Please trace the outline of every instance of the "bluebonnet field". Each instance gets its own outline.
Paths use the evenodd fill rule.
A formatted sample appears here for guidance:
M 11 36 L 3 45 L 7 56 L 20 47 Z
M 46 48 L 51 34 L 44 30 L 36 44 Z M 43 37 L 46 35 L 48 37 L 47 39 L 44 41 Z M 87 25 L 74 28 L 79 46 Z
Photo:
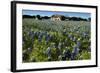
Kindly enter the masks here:
M 89 21 L 59 21 L 43 20 L 37 20 L 29 18 L 24 18 L 26 19 L 23 19 L 23 37 L 22 44 L 23 48 L 22 51 L 23 61 L 24 63 L 29 62 L 38 62 L 55 61 L 65 61 L 82 60 L 86 60 L 91 59 L 91 34 L 90 29 L 91 31 L 90 25 L 91 25 Z

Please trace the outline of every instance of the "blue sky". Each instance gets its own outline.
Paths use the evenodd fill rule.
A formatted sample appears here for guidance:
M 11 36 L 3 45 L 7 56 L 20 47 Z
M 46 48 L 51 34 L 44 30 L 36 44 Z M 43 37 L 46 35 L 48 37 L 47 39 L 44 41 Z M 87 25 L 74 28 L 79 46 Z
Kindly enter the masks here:
M 86 18 L 86 19 L 92 16 L 91 15 L 90 13 L 84 13 L 80 12 L 82 13 L 78 12 L 66 12 L 54 11 L 45 11 L 33 10 L 23 10 L 22 13 L 24 15 L 32 15 L 30 16 L 37 15 L 46 16 L 50 16 L 54 14 L 59 14 L 67 16 L 74 17 L 72 16 L 79 17 Z

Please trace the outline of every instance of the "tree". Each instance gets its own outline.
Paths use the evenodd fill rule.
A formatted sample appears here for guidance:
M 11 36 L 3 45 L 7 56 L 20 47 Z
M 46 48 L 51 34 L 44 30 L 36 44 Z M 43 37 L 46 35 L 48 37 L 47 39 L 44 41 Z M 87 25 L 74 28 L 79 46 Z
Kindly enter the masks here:
M 41 16 L 39 15 L 35 16 L 40 20 L 41 20 Z
M 91 21 L 91 18 L 89 16 L 88 21 Z
M 61 20 L 65 20 L 67 18 L 64 16 L 62 16 Z
M 23 15 L 23 18 L 32 18 L 32 16 L 28 15 Z
M 37 17 L 35 16 L 31 16 L 35 19 Z
M 51 18 L 47 16 L 43 16 L 45 17 L 42 17 L 42 19 L 49 19 Z

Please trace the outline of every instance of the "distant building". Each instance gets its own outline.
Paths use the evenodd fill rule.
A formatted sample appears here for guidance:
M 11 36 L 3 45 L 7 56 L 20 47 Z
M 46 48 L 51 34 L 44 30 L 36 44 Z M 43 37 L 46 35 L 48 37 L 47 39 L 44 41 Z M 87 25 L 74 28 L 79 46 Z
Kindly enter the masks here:
M 51 20 L 56 21 L 61 21 L 63 16 L 63 15 L 56 14 L 51 16 Z

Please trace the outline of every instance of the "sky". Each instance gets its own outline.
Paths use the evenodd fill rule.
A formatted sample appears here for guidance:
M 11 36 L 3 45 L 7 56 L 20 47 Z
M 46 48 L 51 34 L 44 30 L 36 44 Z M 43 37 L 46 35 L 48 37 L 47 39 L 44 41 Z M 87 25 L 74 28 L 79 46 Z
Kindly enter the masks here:
M 79 17 L 89 19 L 87 18 L 91 17 L 91 14 L 89 13 L 75 12 L 65 12 L 61 11 L 63 12 L 59 11 L 46 11 L 32 10 L 23 10 L 22 13 L 22 15 L 28 15 L 33 16 L 34 15 L 47 16 L 52 16 L 54 14 L 60 14 L 65 16 L 74 17 Z

